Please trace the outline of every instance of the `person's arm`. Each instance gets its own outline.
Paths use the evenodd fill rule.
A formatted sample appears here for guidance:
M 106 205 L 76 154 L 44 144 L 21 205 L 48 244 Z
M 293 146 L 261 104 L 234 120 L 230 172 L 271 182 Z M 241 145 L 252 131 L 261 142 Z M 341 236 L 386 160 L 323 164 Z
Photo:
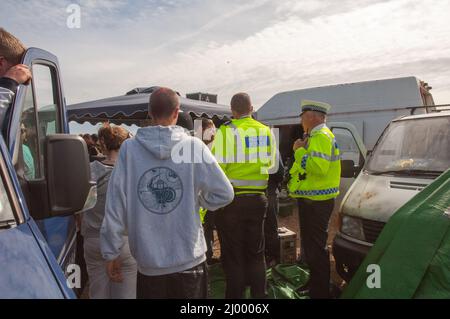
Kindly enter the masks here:
M 31 79 L 31 73 L 28 67 L 24 65 L 20 64 L 12 67 L 0 78 L 0 127 L 2 127 L 8 111 L 11 105 L 18 88 L 19 84 L 28 84 Z
M 312 174 L 321 176 L 325 176 L 328 172 L 332 155 L 331 152 L 332 147 L 331 142 L 328 137 L 323 134 L 319 133 L 309 139 L 309 144 L 307 150 L 303 147 L 299 147 L 295 152 L 295 161 L 302 169 L 306 171 L 306 174 Z
M 126 165 L 125 160 L 127 142 L 124 142 L 119 153 L 119 157 L 111 174 L 108 185 L 106 199 L 105 214 L 101 228 L 100 235 L 101 249 L 103 258 L 109 261 L 116 259 L 120 255 L 120 251 L 124 244 L 123 238 L 126 233 L 127 218 L 126 205 L 126 192 L 125 185 L 126 173 L 125 169 Z
M 278 156 L 276 158 L 278 161 L 278 170 L 274 173 L 269 175 L 269 177 L 268 186 L 269 190 L 273 190 L 277 188 L 279 184 L 283 182 L 284 176 L 284 167 L 281 156 L 278 152 Z
M 198 179 L 199 201 L 200 206 L 208 210 L 214 211 L 227 205 L 232 202 L 234 195 L 233 187 L 232 186 L 225 174 L 219 165 L 216 159 L 206 145 L 202 144 L 203 159 L 201 163 L 195 164 L 195 175 Z

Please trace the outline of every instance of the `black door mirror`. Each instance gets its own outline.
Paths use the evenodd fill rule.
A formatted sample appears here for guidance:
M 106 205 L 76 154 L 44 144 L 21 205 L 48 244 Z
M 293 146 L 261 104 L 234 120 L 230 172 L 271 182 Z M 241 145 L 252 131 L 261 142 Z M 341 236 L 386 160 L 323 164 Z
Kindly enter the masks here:
M 45 147 L 45 168 L 47 179 L 47 185 L 50 217 L 59 216 L 65 216 L 91 208 L 95 205 L 96 197 L 96 189 L 95 182 L 91 182 L 91 178 L 88 151 L 85 141 L 81 137 L 74 135 L 60 134 L 46 136 Z
M 359 167 L 355 167 L 355 164 L 353 160 L 341 160 L 341 177 L 346 178 L 351 178 L 355 177 L 359 169 Z

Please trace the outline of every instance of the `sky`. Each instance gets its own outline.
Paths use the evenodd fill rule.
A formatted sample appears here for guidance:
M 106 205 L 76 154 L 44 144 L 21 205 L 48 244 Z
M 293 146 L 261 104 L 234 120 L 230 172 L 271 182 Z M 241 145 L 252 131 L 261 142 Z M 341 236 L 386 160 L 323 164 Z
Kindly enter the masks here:
M 59 58 L 66 97 L 68 104 L 121 95 L 136 87 L 155 86 L 168 86 L 181 93 L 202 92 L 217 94 L 219 103 L 228 105 L 233 94 L 242 91 L 250 94 L 256 109 L 278 92 L 320 86 L 414 75 L 430 84 L 436 105 L 450 103 L 450 0 L 248 0 L 137 0 L 133 1 L 81 0 L 1 0 L 0 25 L 18 37 L 27 47 L 39 47 L 53 53 Z M 68 28 L 67 21 L 70 15 L 66 10 L 70 4 L 80 5 L 80 28 Z

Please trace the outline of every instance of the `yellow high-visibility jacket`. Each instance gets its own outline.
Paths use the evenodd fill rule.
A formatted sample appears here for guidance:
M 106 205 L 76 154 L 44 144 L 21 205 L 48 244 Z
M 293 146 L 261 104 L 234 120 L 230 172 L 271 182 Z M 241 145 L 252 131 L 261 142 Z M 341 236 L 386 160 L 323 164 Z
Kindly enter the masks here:
M 229 179 L 235 190 L 235 194 L 254 193 L 259 193 L 263 194 L 267 188 L 269 176 L 269 170 L 274 164 L 276 151 L 275 141 L 271 133 L 270 128 L 255 120 L 249 116 L 236 119 L 234 119 L 222 125 L 217 132 L 212 150 L 225 174 Z
M 318 201 L 331 199 L 339 196 L 339 190 L 341 170 L 340 159 L 340 152 L 333 134 L 330 129 L 324 124 L 313 129 L 309 138 L 307 145 L 296 150 L 294 155 L 295 161 L 290 171 L 291 178 L 288 184 L 288 188 L 290 196 L 296 198 L 305 198 Z

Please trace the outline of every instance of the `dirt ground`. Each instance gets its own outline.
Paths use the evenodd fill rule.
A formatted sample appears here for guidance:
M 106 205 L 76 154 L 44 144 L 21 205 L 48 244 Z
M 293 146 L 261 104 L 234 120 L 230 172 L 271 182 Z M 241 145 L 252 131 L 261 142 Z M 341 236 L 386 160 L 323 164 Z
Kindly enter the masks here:
M 331 275 L 331 279 L 338 287 L 342 287 L 343 281 L 341 277 L 337 273 L 335 267 L 335 262 L 334 258 L 332 254 L 332 242 L 336 233 L 338 230 L 338 218 L 337 213 L 333 213 L 330 222 L 329 228 L 328 247 L 330 254 Z M 297 234 L 297 256 L 300 256 L 300 246 L 298 212 L 297 207 L 295 207 L 291 215 L 284 217 L 279 217 L 278 220 L 279 227 L 285 227 Z

